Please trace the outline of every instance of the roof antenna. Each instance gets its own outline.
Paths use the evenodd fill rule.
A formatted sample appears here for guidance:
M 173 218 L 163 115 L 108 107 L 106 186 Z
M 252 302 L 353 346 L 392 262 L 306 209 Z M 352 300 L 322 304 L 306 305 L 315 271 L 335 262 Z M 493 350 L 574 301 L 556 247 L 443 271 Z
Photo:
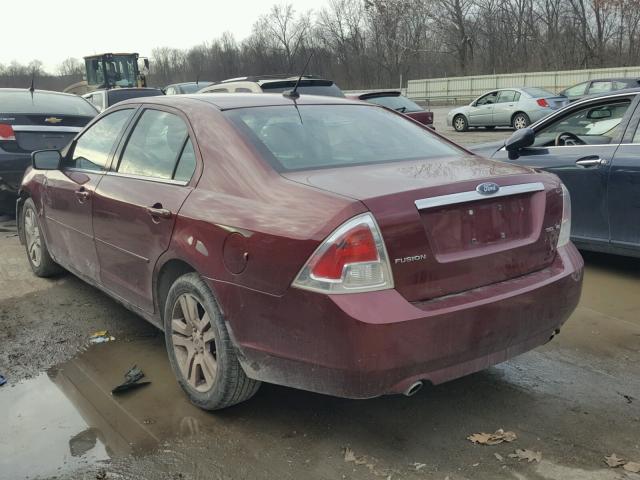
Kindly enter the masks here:
M 33 97 L 35 89 L 34 83 L 35 79 L 35 71 L 32 71 L 31 86 L 30 84 L 29 90 L 32 99 L 33 101 Z
M 300 82 L 305 73 L 311 59 L 313 55 L 313 52 L 311 52 L 303 69 L 293 89 L 288 91 L 283 92 L 283 97 L 290 98 L 294 100 L 300 97 L 300 95 L 297 90 Z

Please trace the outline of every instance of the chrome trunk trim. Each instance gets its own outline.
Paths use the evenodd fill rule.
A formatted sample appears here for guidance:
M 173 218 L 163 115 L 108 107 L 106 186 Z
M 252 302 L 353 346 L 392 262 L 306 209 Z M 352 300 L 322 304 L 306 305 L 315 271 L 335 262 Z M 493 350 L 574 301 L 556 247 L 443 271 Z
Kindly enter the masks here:
M 545 189 L 544 184 L 540 182 L 528 183 L 505 186 L 501 186 L 499 191 L 491 195 L 483 195 L 474 190 L 439 196 L 416 200 L 414 205 L 420 210 L 469 202 L 483 200 L 514 195 L 525 193 L 541 191 Z

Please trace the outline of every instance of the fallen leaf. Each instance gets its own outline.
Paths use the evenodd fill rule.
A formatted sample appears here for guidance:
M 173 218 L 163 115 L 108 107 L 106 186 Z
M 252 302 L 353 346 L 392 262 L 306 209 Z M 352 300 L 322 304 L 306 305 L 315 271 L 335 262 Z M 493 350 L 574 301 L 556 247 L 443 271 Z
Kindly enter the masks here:
M 482 432 L 473 434 L 466 438 L 475 444 L 490 445 L 496 445 L 505 442 L 511 442 L 517 439 L 516 433 L 509 431 L 504 431 L 502 428 L 493 433 L 486 433 Z
M 495 458 L 501 462 L 505 461 L 504 460 L 504 457 L 498 453 L 494 453 Z
M 539 463 L 542 458 L 541 452 L 538 452 L 527 449 L 518 449 L 513 453 L 508 456 L 512 458 L 516 458 L 519 460 L 526 460 L 530 463 L 534 461 Z
M 354 453 L 349 447 L 345 448 L 344 459 L 345 462 L 355 462 L 356 460 L 355 454 Z
M 627 462 L 623 467 L 624 470 L 633 473 L 640 473 L 640 463 L 634 462 Z
M 614 453 L 609 456 L 605 456 L 605 463 L 611 468 L 616 468 L 625 464 L 625 460 L 624 460 L 620 458 Z
M 425 465 L 427 464 L 421 463 L 416 462 L 410 465 L 414 468 L 414 470 L 418 471 L 427 466 Z

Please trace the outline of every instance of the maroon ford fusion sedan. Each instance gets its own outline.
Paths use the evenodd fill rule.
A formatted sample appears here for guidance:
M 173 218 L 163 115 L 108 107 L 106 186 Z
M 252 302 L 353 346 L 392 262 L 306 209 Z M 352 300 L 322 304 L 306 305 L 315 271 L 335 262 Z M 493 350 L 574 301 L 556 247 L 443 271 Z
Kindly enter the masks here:
M 378 106 L 336 98 L 303 96 L 296 100 L 280 94 L 211 94 L 147 98 L 124 102 L 100 114 L 62 151 L 34 152 L 33 165 L 23 180 L 17 207 L 20 235 L 35 275 L 50 276 L 61 267 L 96 286 L 163 330 L 170 361 L 180 384 L 193 403 L 205 409 L 220 409 L 250 398 L 263 381 L 349 398 L 365 398 L 394 393 L 414 394 L 425 381 L 436 384 L 483 369 L 549 341 L 577 305 L 581 290 L 583 261 L 570 240 L 570 200 L 557 176 L 476 156 L 404 116 Z

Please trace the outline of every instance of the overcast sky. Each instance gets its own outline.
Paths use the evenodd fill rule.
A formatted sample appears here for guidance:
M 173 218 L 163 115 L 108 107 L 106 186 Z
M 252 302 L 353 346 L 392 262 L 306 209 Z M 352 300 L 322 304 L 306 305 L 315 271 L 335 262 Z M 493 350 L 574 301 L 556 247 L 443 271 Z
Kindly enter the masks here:
M 163 46 L 185 48 L 219 37 L 226 31 L 232 32 L 238 41 L 250 35 L 252 25 L 260 15 L 267 13 L 274 3 L 285 3 L 280 0 L 243 0 L 239 1 L 203 0 L 170 1 L 129 0 L 124 2 L 61 0 L 31 0 L 13 1 L 5 0 L 3 4 L 2 25 L 3 46 L 0 50 L 0 63 L 7 64 L 14 60 L 24 64 L 36 59 L 43 61 L 46 70 L 53 73 L 61 61 L 69 57 L 81 58 L 90 54 L 106 52 L 137 52 L 142 56 L 150 56 L 153 48 Z M 298 12 L 319 8 L 326 3 L 322 0 L 288 0 Z

